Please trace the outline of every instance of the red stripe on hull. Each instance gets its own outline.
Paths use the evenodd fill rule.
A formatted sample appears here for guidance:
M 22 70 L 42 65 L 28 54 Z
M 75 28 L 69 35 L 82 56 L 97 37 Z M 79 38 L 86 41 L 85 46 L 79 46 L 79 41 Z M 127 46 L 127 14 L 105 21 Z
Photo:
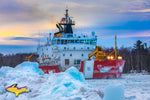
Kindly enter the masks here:
M 94 61 L 93 74 L 93 78 L 116 78 L 121 77 L 124 67 L 124 65 L 125 61 L 123 60 L 106 60 L 100 61 L 96 60 Z M 84 63 L 86 62 L 82 61 L 81 63 L 81 67 L 79 71 L 83 73 L 85 73 L 87 72 L 84 72 L 84 68 L 85 64 Z
M 121 76 L 123 71 L 125 61 L 123 60 L 108 60 L 100 61 L 96 60 L 95 62 L 94 60 L 94 65 L 93 78 L 117 78 Z M 102 69 L 106 69 L 104 70 Z M 107 69 L 107 72 L 106 70 Z
M 54 73 L 59 73 L 60 72 L 58 66 L 39 66 L 40 70 L 41 68 L 42 70 L 45 74 L 49 74 L 50 70 L 51 71 Z

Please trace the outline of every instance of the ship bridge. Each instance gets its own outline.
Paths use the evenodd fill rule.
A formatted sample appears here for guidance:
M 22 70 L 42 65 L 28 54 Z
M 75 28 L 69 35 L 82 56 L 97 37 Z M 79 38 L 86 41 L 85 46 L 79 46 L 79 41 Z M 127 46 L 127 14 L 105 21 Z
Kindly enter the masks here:
M 53 39 L 52 40 L 52 45 L 58 45 L 61 44 L 59 45 L 64 44 L 82 44 L 95 45 L 97 44 L 97 38 L 55 38 Z
M 57 24 L 56 25 L 59 30 L 59 32 L 54 33 L 54 38 L 58 38 L 59 36 L 59 38 L 66 37 L 66 38 L 73 37 L 73 32 L 72 25 L 76 25 L 75 24 L 74 20 L 73 22 L 70 16 L 68 14 L 68 9 L 66 9 L 66 13 L 64 18 L 62 18 L 60 22 Z

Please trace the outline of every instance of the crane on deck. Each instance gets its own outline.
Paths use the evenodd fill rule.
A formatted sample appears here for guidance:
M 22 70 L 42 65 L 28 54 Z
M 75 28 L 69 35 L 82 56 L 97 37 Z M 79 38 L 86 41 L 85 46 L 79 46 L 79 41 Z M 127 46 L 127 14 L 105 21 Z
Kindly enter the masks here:
M 112 59 L 122 59 L 122 57 L 120 56 L 120 54 L 117 52 L 117 42 L 116 42 L 117 37 L 115 36 L 115 50 L 111 52 L 109 55 L 106 55 L 106 54 L 104 50 L 102 50 L 102 48 L 100 46 L 96 46 L 96 48 L 95 51 L 94 51 L 88 55 L 88 60 L 90 60 L 90 59 L 92 56 L 95 56 L 96 57 L 96 60 L 105 60 L 105 59 L 111 59 L 112 60 Z M 114 56 L 112 54 L 115 53 Z M 145 45 L 144 43 L 143 45 Z M 119 56 L 118 56 L 119 55 Z M 115 56 L 115 57 L 114 57 Z
M 36 54 L 34 53 L 33 52 L 30 56 L 26 56 L 26 60 L 29 61 L 30 61 L 30 58 L 34 55 Z
M 100 46 L 96 46 L 96 47 L 95 51 L 94 51 L 88 55 L 88 60 L 90 60 L 90 58 L 94 55 L 96 58 L 96 60 L 104 60 L 102 59 L 106 58 L 105 50 L 104 52 Z
M 42 53 L 42 61 L 46 60 L 47 59 L 51 60 L 50 59 L 52 58 L 48 57 L 44 57 L 44 53 Z

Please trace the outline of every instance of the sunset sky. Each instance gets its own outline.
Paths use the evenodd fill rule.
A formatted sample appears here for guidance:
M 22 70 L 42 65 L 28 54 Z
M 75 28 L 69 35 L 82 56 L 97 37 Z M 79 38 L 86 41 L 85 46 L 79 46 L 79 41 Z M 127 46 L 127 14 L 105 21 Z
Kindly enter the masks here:
M 77 23 L 74 27 L 74 33 L 78 34 L 79 33 L 91 34 L 92 31 L 94 31 L 98 37 L 98 45 L 105 47 L 110 47 L 114 46 L 114 37 L 116 33 L 118 40 L 118 46 L 121 47 L 121 46 L 128 47 L 133 47 L 133 45 L 137 40 L 141 40 L 143 43 L 147 43 L 150 47 L 150 0 L 0 0 L 0 53 L 8 54 L 17 53 L 35 52 L 38 44 L 40 40 L 41 44 L 45 42 L 48 35 L 48 33 L 53 33 L 57 31 L 55 24 L 60 21 L 60 20 L 64 15 L 66 7 L 69 9 L 69 15 L 73 17 L 73 20 Z

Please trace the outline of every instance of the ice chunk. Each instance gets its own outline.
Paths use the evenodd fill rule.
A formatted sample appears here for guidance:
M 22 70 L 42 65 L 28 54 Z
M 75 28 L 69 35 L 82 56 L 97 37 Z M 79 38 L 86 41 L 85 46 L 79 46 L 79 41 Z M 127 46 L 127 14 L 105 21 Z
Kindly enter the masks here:
M 112 85 L 108 86 L 105 90 L 104 95 L 104 100 L 125 100 L 124 97 L 124 87 L 121 85 Z
M 86 81 L 85 80 L 83 74 L 81 72 L 80 73 L 78 69 L 74 67 L 70 67 L 70 68 L 65 71 L 65 72 L 70 74 L 73 78 L 82 82 Z
M 0 94 L 6 93 L 6 91 L 4 87 L 2 86 L 0 86 Z
M 37 67 L 39 66 L 38 63 L 34 62 L 30 62 L 26 61 L 27 62 L 24 62 L 16 66 L 15 69 L 28 72 L 34 73 L 38 73 L 40 75 L 44 75 L 43 71 Z
M 4 66 L 0 68 L 0 75 L 3 76 L 7 76 L 5 75 L 9 72 L 7 71 L 13 70 L 13 68 L 8 66 Z
M 44 74 L 41 69 L 38 69 L 38 64 L 34 62 L 23 62 L 14 68 L 8 67 L 2 67 L 0 70 L 0 83 L 1 81 L 0 88 L 0 100 L 44 100 L 71 100 L 71 98 L 74 100 L 79 100 L 83 98 L 84 100 L 84 98 L 88 100 L 88 98 L 86 98 L 87 90 L 88 92 L 91 88 L 85 81 L 85 80 L 82 73 L 78 72 L 80 71 L 74 67 L 72 67 L 68 69 L 64 72 L 56 73 Z M 15 83 L 19 85 L 17 86 L 20 87 L 27 86 L 32 92 L 27 93 L 23 93 L 18 96 L 20 97 L 15 97 L 14 93 L 8 92 L 3 88 L 6 87 L 7 87 Z M 99 94 L 90 93 L 90 96 L 87 95 L 89 98 L 90 99 L 95 97 L 95 99 L 97 98 L 101 98 L 97 95 Z M 81 92 L 80 90 L 81 88 Z
M 38 68 L 38 63 L 34 62 L 24 62 L 18 65 L 14 68 L 8 67 L 2 67 L 0 70 L 0 75 L 4 77 L 12 78 L 13 79 L 18 78 L 24 76 L 24 77 L 27 76 L 31 76 L 44 75 L 43 71 L 42 70 Z

